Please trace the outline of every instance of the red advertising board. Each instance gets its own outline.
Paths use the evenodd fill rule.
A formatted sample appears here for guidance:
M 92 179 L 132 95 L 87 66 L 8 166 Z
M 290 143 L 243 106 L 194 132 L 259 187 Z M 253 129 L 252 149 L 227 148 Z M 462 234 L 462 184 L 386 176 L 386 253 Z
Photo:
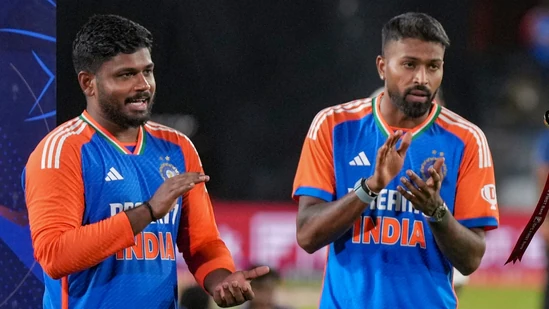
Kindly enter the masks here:
M 297 205 L 291 203 L 233 202 L 214 201 L 216 218 L 221 235 L 232 253 L 238 267 L 242 268 L 254 263 L 266 264 L 276 268 L 287 276 L 298 276 L 321 275 L 323 270 L 327 251 L 323 249 L 311 255 L 307 253 L 298 246 L 296 240 L 296 219 Z M 544 278 L 545 263 L 545 248 L 540 233 L 535 236 L 524 256 L 522 262 L 503 266 L 529 217 L 530 214 L 501 211 L 500 227 L 486 234 L 487 249 L 480 268 L 471 277 L 470 284 L 511 285 L 539 285 Z

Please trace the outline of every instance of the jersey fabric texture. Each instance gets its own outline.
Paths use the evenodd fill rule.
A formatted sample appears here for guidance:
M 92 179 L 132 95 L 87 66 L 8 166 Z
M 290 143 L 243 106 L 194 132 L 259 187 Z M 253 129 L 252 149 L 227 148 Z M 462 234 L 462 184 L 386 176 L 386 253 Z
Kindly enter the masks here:
M 44 138 L 30 156 L 26 168 L 26 198 L 35 257 L 45 271 L 44 308 L 177 308 L 177 289 L 176 256 L 178 248 L 199 284 L 203 285 L 204 277 L 214 269 L 225 268 L 234 271 L 234 264 L 230 254 L 218 233 L 210 200 L 204 184 L 197 185 L 178 200 L 172 210 L 164 217 L 150 224 L 134 237 L 128 217 L 124 211 L 138 206 L 149 199 L 166 179 L 180 173 L 203 171 L 198 154 L 190 140 L 183 133 L 150 121 L 140 128 L 137 144 L 126 145 L 119 142 L 84 111 L 80 116 L 59 126 Z
M 402 171 L 379 195 L 355 222 L 351 229 L 329 246 L 320 304 L 320 308 L 400 308 L 457 308 L 457 301 L 452 284 L 453 267 L 438 248 L 428 223 L 421 213 L 397 191 L 400 179 L 409 168 L 425 180 L 429 177 L 428 170 L 439 156 L 446 158 L 442 169 L 443 179 L 441 195 L 455 218 L 463 225 L 469 228 L 478 227 L 488 230 L 498 227 L 499 219 L 491 154 L 484 134 L 478 127 L 447 109 L 435 103 L 426 120 L 411 131 L 413 139 L 407 153 Z M 297 200 L 302 195 L 316 197 L 329 202 L 337 200 L 350 192 L 359 178 L 372 176 L 375 167 L 377 151 L 396 128 L 389 127 L 380 114 L 379 108 L 383 93 L 376 98 L 359 100 L 327 108 L 318 113 L 311 125 L 305 140 L 294 183 L 293 198 Z

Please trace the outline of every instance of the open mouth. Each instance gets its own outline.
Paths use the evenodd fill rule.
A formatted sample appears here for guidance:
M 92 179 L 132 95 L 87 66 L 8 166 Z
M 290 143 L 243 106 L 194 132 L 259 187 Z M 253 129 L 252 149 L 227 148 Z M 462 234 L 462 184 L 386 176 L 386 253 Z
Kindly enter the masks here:
M 126 104 L 129 105 L 132 110 L 141 111 L 145 111 L 147 108 L 149 102 L 149 98 L 148 97 L 144 97 L 142 98 L 130 99 L 126 101 Z

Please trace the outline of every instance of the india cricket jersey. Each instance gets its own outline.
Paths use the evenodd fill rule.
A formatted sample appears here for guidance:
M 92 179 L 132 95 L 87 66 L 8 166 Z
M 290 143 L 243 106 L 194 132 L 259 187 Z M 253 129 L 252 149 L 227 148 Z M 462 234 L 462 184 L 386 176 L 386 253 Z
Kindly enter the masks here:
M 202 171 L 200 159 L 193 145 L 186 136 L 170 128 L 151 122 L 139 128 L 137 144 L 123 144 L 102 127 L 85 111 L 82 115 L 61 125 L 44 138 L 29 158 L 26 169 L 26 197 L 35 256 L 45 271 L 45 283 L 44 308 L 177 308 L 177 292 L 176 257 L 177 247 L 201 286 L 206 275 L 214 269 L 225 268 L 234 271 L 233 261 L 217 230 L 210 200 L 204 184 L 200 184 L 178 199 L 170 212 L 134 236 L 125 210 L 135 207 L 150 199 L 165 180 L 180 173 Z
M 428 168 L 440 157 L 446 158 L 442 170 L 444 178 L 441 191 L 441 196 L 456 219 L 467 228 L 479 227 L 489 230 L 497 227 L 499 222 L 492 157 L 485 136 L 479 128 L 446 108 L 434 104 L 426 120 L 420 125 L 412 129 L 413 139 L 406 156 L 403 169 L 356 221 L 350 230 L 329 246 L 320 304 L 320 308 L 332 309 L 371 308 L 387 309 L 426 308 L 456 308 L 457 300 L 452 285 L 453 266 L 438 248 L 428 223 L 421 213 L 397 191 L 400 179 L 409 168 L 425 180 L 429 177 Z M 371 176 L 374 172 L 377 151 L 387 139 L 388 135 L 398 129 L 388 126 L 380 112 L 381 93 L 377 98 L 360 100 L 327 108 L 316 115 L 307 134 L 294 183 L 293 198 L 298 199 L 302 195 L 320 198 L 328 202 L 337 200 L 350 192 L 359 178 Z

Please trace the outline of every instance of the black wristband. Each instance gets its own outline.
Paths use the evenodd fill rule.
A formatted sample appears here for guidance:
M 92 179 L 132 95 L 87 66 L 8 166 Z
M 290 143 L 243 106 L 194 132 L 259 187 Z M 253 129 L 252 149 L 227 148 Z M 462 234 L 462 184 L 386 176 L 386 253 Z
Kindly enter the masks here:
M 146 201 L 141 205 L 144 205 L 149 211 L 151 218 L 152 221 L 157 221 L 158 219 L 154 216 L 153 212 L 152 207 L 148 201 Z

